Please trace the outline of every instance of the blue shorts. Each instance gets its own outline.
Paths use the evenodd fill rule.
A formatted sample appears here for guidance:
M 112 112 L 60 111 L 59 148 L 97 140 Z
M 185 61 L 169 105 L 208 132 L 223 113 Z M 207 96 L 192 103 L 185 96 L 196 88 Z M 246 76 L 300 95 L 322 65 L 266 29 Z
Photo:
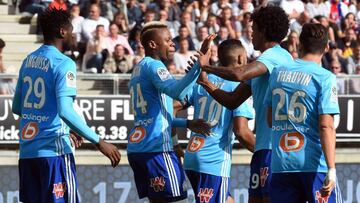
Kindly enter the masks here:
M 249 195 L 250 197 L 261 198 L 265 198 L 269 196 L 269 184 L 271 180 L 271 150 L 265 149 L 257 151 L 253 154 L 250 166 L 250 172 L 249 191 Z
M 304 202 L 313 203 L 341 203 L 343 202 L 340 190 L 337 183 L 335 188 L 332 192 L 329 197 L 325 198 L 321 197 L 320 192 L 319 192 L 323 184 L 323 180 L 326 178 L 326 173 L 310 172 L 297 172 L 295 173 L 272 173 L 272 179 L 270 185 L 270 202 L 273 203 L 291 202 L 292 203 L 306 203 Z
M 74 158 L 72 154 L 67 154 L 55 157 L 39 158 L 20 159 L 19 162 L 20 190 L 19 189 L 20 197 L 20 201 L 26 203 L 47 203 L 51 202 L 58 203 L 74 203 L 79 202 L 77 194 L 77 187 L 76 172 Z
M 194 191 L 194 195 L 196 200 L 196 203 L 226 203 L 227 199 L 230 195 L 230 182 L 229 177 L 226 177 L 216 176 L 204 173 L 197 172 L 190 170 L 186 170 L 186 173 Z
M 162 152 L 158 153 L 134 153 L 128 154 L 128 160 L 131 167 L 134 173 L 134 177 L 138 194 L 140 199 L 147 197 L 154 200 L 158 199 L 165 200 L 169 202 L 182 200 L 187 198 L 187 193 L 188 192 L 184 191 L 183 185 L 185 181 L 185 175 L 182 166 L 174 152 Z

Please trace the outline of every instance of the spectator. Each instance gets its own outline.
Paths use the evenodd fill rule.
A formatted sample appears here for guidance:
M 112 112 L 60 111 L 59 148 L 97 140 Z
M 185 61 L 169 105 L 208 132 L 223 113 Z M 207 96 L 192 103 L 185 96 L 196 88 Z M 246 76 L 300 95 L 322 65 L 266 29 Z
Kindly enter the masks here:
M 347 67 L 346 69 L 348 74 L 354 74 L 356 69 L 357 64 L 360 64 L 360 43 L 356 43 L 356 45 L 352 48 L 353 50 L 353 55 L 347 58 Z
M 337 76 L 342 76 L 347 75 L 340 71 L 342 70 L 340 62 L 336 60 L 333 60 L 331 63 L 331 72 Z M 345 79 L 340 77 L 341 78 L 337 77 L 337 86 L 338 94 L 344 94 L 345 92 Z
M 332 23 L 336 24 L 340 24 L 341 20 L 347 15 L 348 11 L 348 6 L 344 3 L 339 0 L 329 0 L 329 1 L 325 3 L 327 4 L 329 11 L 330 9 L 329 21 Z
M 181 39 L 180 38 L 179 44 L 180 46 L 178 51 L 174 53 L 174 62 L 178 73 L 182 74 L 185 73 L 185 70 L 187 66 L 188 66 L 187 61 L 189 61 L 191 56 L 193 55 L 193 52 L 189 51 L 189 43 L 187 39 L 185 38 Z
M 71 13 L 71 21 L 73 28 L 73 32 L 76 37 L 76 42 L 80 42 L 81 36 L 81 29 L 82 23 L 84 20 L 85 19 L 81 16 L 80 15 L 80 6 L 76 4 L 75 4 L 73 5 L 72 5 L 70 13 Z
M 289 35 L 287 40 L 282 42 L 281 45 L 282 47 L 288 51 L 290 52 L 288 53 L 294 53 L 292 54 L 296 55 L 295 52 L 299 53 L 299 34 L 297 32 L 293 31 L 291 31 Z
M 134 57 L 128 54 L 126 49 L 123 45 L 119 44 L 118 43 L 115 47 L 114 51 L 112 54 L 112 56 L 107 58 L 104 64 L 104 69 L 106 73 L 131 73 L 133 66 L 133 61 Z
M 311 0 L 306 4 L 305 9 L 309 14 L 310 18 L 314 18 L 314 17 L 319 15 L 324 16 L 329 16 L 330 12 L 328 6 L 322 1 L 324 0 Z
M 171 75 L 172 74 L 173 75 L 178 74 L 178 72 L 176 68 L 176 66 L 174 62 L 170 62 L 167 66 L 167 68 Z
M 215 66 L 219 65 L 218 50 L 218 46 L 216 45 L 211 45 L 210 50 L 210 60 L 209 64 L 213 66 Z
M 144 58 L 145 56 L 145 52 L 144 48 L 141 43 L 142 42 L 138 42 L 136 46 L 135 52 L 135 56 L 136 56 L 140 59 Z
M 220 23 L 219 23 L 221 27 L 226 27 L 229 33 L 229 38 L 235 39 L 236 37 L 241 35 L 241 26 L 240 22 L 234 19 L 232 15 L 232 11 L 230 7 L 226 7 L 222 9 L 220 17 Z
M 334 42 L 335 42 L 335 33 L 334 29 L 330 26 L 329 27 L 329 22 L 328 18 L 324 16 L 319 15 L 314 17 L 313 21 L 321 24 L 325 27 L 328 28 L 329 37 L 329 41 Z
M 204 0 L 200 1 L 194 1 L 194 9 L 195 21 L 198 22 L 205 22 L 207 19 L 209 14 L 210 6 L 210 0 Z
M 323 57 L 321 62 L 323 67 L 331 71 L 331 64 L 334 60 L 338 61 L 341 65 L 341 72 L 345 73 L 346 72 L 347 62 L 341 55 L 342 55 L 342 52 L 339 48 L 338 50 L 337 43 L 335 42 L 330 42 L 329 45 L 329 51 L 325 53 Z
M 214 40 L 214 42 L 217 46 L 223 42 L 224 41 L 228 39 L 230 39 L 230 35 L 227 27 L 222 26 L 219 31 L 218 34 Z
M 299 0 L 282 0 L 280 6 L 281 7 L 283 8 L 286 13 L 287 14 L 288 14 L 290 19 L 293 19 L 289 22 L 291 22 L 299 17 L 301 13 L 305 11 L 305 7 L 303 2 Z
M 338 48 L 342 50 L 342 57 L 344 58 L 348 58 L 348 57 L 353 55 L 352 48 L 356 46 L 356 38 L 355 31 L 351 28 L 347 28 L 345 31 L 345 37 L 337 41 Z
M 173 21 L 168 21 L 168 14 L 166 10 L 160 10 L 159 15 L 159 21 L 165 23 L 167 26 L 169 30 L 172 37 L 172 38 L 176 37 L 176 36 L 178 32 L 179 26 L 180 28 L 180 23 L 177 21 L 171 22 Z
M 148 9 L 154 10 L 156 14 L 158 14 L 160 10 L 164 10 L 168 12 L 168 17 L 169 21 L 178 21 L 180 20 L 181 10 L 176 1 L 177 0 L 157 0 L 159 1 L 155 1 L 155 3 L 151 3 L 148 7 Z
M 194 22 L 192 21 L 191 20 L 191 13 L 185 11 L 181 14 L 180 21 L 180 25 L 185 26 L 188 28 L 190 35 L 192 38 L 196 38 L 196 26 Z
M 241 16 L 245 13 L 252 13 L 254 10 L 254 6 L 250 0 L 236 0 L 238 1 L 234 1 L 232 5 L 233 15 L 233 16 L 237 17 Z
M 151 22 L 155 20 L 156 14 L 154 10 L 152 10 L 148 9 L 148 11 L 147 9 L 144 15 L 144 22 L 143 20 L 142 25 L 147 24 L 145 23 Z
M 127 7 L 127 15 L 130 27 L 131 28 L 135 26 L 136 24 L 140 24 L 142 20 L 143 14 L 137 3 L 137 0 L 128 0 Z
M 209 32 L 210 34 L 215 33 L 217 33 L 219 31 L 220 27 L 217 22 L 217 17 L 215 15 L 211 14 L 209 14 L 207 19 L 205 23 L 200 22 L 198 25 L 198 27 L 204 26 L 208 27 Z
M 123 14 L 127 24 L 128 24 L 127 13 L 126 1 L 124 0 L 111 0 L 113 1 L 109 1 L 106 3 L 110 4 L 109 14 L 108 19 L 115 21 L 116 15 L 120 13 L 122 13 Z M 120 30 L 122 29 L 119 26 Z
M 205 39 L 209 34 L 208 29 L 206 26 L 202 26 L 198 28 L 197 36 L 198 37 L 194 39 L 195 50 L 200 50 L 202 44 Z
M 13 79 L 11 78 L 0 78 L 0 95 L 10 95 L 14 94 L 16 85 Z M 5 67 L 3 63 L 3 57 L 2 52 L 6 45 L 4 41 L 0 38 L 0 74 L 2 74 L 7 72 Z
M 349 81 L 349 93 L 352 94 L 360 94 L 360 64 L 357 64 L 355 70 L 354 74 L 359 77 L 353 78 L 352 77 Z
M 242 30 L 242 34 L 240 40 L 242 45 L 245 49 L 246 50 L 247 58 L 250 60 L 256 57 L 256 55 L 252 41 L 252 34 L 253 32 L 252 27 L 252 23 L 250 23 Z
M 179 35 L 173 39 L 174 44 L 175 42 L 175 47 L 177 51 L 180 47 L 180 41 L 183 39 L 187 39 L 188 41 L 189 46 L 189 50 L 193 51 L 194 50 L 195 50 L 194 42 L 193 42 L 188 30 L 187 26 L 183 25 L 181 25 L 179 29 Z
M 119 29 L 117 25 L 115 23 L 111 23 L 109 29 L 109 36 L 105 38 L 107 45 L 107 49 L 109 53 L 113 53 L 114 51 L 114 49 L 117 44 L 121 44 L 124 48 L 125 47 L 130 55 L 134 55 L 134 53 L 126 37 L 123 36 L 118 34 L 119 33 Z
M 230 7 L 231 9 L 231 3 L 230 5 L 229 0 L 218 0 L 211 4 L 210 11 L 213 14 L 217 16 L 220 16 L 221 14 L 222 9 L 226 7 Z
M 128 21 L 126 15 L 122 12 L 120 12 L 115 15 L 113 23 L 117 25 L 119 30 L 119 31 L 118 35 L 119 34 L 127 36 L 129 31 L 129 26 Z
M 298 32 L 296 33 L 301 33 L 302 26 L 306 23 L 310 22 L 311 19 L 307 11 L 303 11 L 295 21 L 291 22 L 290 26 L 290 30 L 293 31 Z
M 60 10 L 61 9 L 66 11 L 67 10 L 67 6 L 65 2 L 65 0 L 54 0 L 49 4 L 49 8 L 54 9 Z
M 82 24 L 82 30 L 81 32 L 82 42 L 87 42 L 92 36 L 92 34 L 95 30 L 98 24 L 99 25 L 103 25 L 105 29 L 105 30 L 103 31 L 108 32 L 109 24 L 110 24 L 109 20 L 105 18 L 100 16 L 100 9 L 99 5 L 95 4 L 92 4 L 90 7 L 89 14 L 88 18 L 85 19 Z
M 129 34 L 128 41 L 133 51 L 134 50 L 136 49 L 136 45 L 141 42 L 140 41 L 141 28 L 142 30 L 141 26 L 138 25 L 136 26 L 132 29 L 131 29 Z
M 88 41 L 87 46 L 86 52 L 84 56 L 83 65 L 83 71 L 85 72 L 98 73 L 102 73 L 103 65 L 108 55 L 106 39 L 105 38 L 105 30 L 103 25 L 97 25 L 94 37 L 93 37 Z

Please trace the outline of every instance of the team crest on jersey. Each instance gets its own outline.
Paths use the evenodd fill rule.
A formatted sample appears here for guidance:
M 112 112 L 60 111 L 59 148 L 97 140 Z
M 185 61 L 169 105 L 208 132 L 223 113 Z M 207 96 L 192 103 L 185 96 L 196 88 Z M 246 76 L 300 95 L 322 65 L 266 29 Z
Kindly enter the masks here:
M 213 195 L 213 189 L 211 188 L 200 188 L 200 190 L 198 194 L 197 193 L 197 197 L 199 197 L 200 201 L 200 203 L 209 203 L 209 202 L 211 199 Z
M 161 80 L 164 81 L 165 81 L 171 78 L 171 74 L 169 72 L 166 68 L 159 68 L 158 70 L 157 68 L 157 73 Z
M 198 151 L 204 146 L 205 140 L 203 137 L 193 136 L 190 140 L 188 144 L 187 150 L 190 152 L 196 152 Z
M 329 196 L 323 197 L 322 197 L 320 192 L 318 191 L 317 190 L 315 194 L 315 198 L 317 202 L 318 203 L 328 203 L 328 200 Z
M 153 188 L 155 192 L 159 192 L 164 191 L 165 185 L 165 181 L 164 177 L 154 177 L 156 178 L 151 178 L 150 181 L 150 187 L 152 187 Z
M 55 195 L 56 199 L 63 198 L 66 190 L 67 189 L 66 184 L 65 182 L 61 182 L 53 184 L 53 192 L 51 192 Z
M 69 70 L 66 74 L 66 81 L 67 87 L 71 87 L 75 88 L 76 86 L 76 77 L 74 72 L 70 71 Z
M 145 137 L 146 133 L 146 131 L 144 127 L 139 126 L 137 127 L 136 127 L 132 133 L 131 133 L 129 137 L 129 141 L 132 143 L 138 143 Z

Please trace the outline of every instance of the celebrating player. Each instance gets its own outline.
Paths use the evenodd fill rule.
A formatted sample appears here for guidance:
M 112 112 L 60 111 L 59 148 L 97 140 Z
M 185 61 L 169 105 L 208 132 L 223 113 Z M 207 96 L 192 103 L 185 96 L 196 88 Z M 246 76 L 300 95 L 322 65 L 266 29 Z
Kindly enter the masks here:
M 336 134 L 334 124 L 333 115 L 339 113 L 336 78 L 333 74 L 319 65 L 328 43 L 328 33 L 325 27 L 319 24 L 305 24 L 300 35 L 300 43 L 302 58 L 282 65 L 273 71 L 270 76 L 268 89 L 265 98 L 265 104 L 270 107 L 268 116 L 269 124 L 272 128 L 272 148 L 273 152 L 272 159 L 272 176 L 270 198 L 271 202 L 292 202 L 296 203 L 315 202 L 326 202 L 333 203 L 342 202 L 342 198 L 336 182 L 335 155 Z
M 29 203 L 50 202 L 79 202 L 77 194 L 77 184 L 74 159 L 69 138 L 69 127 L 77 133 L 96 145 L 100 151 L 110 159 L 113 167 L 119 164 L 120 154 L 116 147 L 102 140 L 82 121 L 80 117 L 73 109 L 73 101 L 76 95 L 76 65 L 71 59 L 61 53 L 63 45 L 71 40 L 72 29 L 70 14 L 62 10 L 47 9 L 40 18 L 39 22 L 43 31 L 44 43 L 41 47 L 26 57 L 19 72 L 19 76 L 13 101 L 13 112 L 21 117 L 20 122 L 20 158 L 19 162 L 20 184 L 20 201 Z
M 215 100 L 199 85 L 195 85 L 187 101 L 188 105 L 194 106 L 194 118 L 207 120 L 212 125 L 210 136 L 196 133 L 192 133 L 185 155 L 184 164 L 184 168 L 194 191 L 196 202 L 199 203 L 206 202 L 211 203 L 228 202 L 235 202 L 230 195 L 230 178 L 232 146 L 234 139 L 234 133 L 247 149 L 253 152 L 255 143 L 255 138 L 252 132 L 248 127 L 248 120 L 253 118 L 253 110 L 250 105 L 246 102 L 234 110 L 230 110 L 224 107 Z M 246 52 L 239 40 L 226 40 L 220 44 L 218 51 L 219 61 L 222 66 L 243 65 L 246 63 Z M 220 88 L 226 91 L 233 91 L 239 83 L 228 81 L 214 75 L 209 75 L 209 80 Z
M 256 137 L 255 152 L 252 157 L 249 190 L 250 202 L 268 202 L 268 185 L 271 178 L 271 170 L 270 166 L 271 156 L 271 128 L 267 127 L 266 120 L 266 109 L 263 104 L 264 97 L 268 84 L 269 75 L 275 67 L 281 64 L 292 61 L 292 57 L 286 50 L 281 48 L 279 44 L 286 35 L 288 31 L 289 25 L 288 15 L 279 7 L 271 6 L 267 6 L 255 11 L 251 17 L 253 25 L 253 40 L 254 48 L 261 51 L 262 55 L 255 61 L 249 64 L 241 66 L 237 65 L 231 68 L 227 67 L 213 67 L 206 65 L 208 62 L 206 58 L 201 55 L 200 60 L 202 66 L 202 70 L 219 76 L 227 80 L 242 81 L 248 81 L 245 83 L 241 83 L 233 92 L 227 92 L 222 90 L 208 80 L 200 80 L 199 82 L 210 94 L 213 98 L 226 107 L 233 109 L 237 107 L 252 95 L 254 101 L 256 129 Z
M 200 73 L 199 63 L 179 81 L 175 80 L 162 62 L 173 58 L 175 47 L 167 26 L 159 22 L 153 22 L 145 25 L 141 32 L 141 42 L 145 50 L 145 58 L 134 68 L 129 85 L 133 111 L 135 116 L 135 126 L 130 132 L 128 140 L 128 157 L 129 163 L 134 172 L 134 176 L 138 193 L 140 198 L 148 197 L 151 202 L 161 203 L 162 202 L 183 202 L 187 198 L 187 194 L 183 187 L 185 176 L 180 163 L 173 150 L 171 135 L 171 131 L 172 127 L 191 127 L 192 122 L 187 124 L 186 120 L 173 119 L 173 99 L 181 100 L 192 88 Z M 200 132 L 208 133 L 202 130 L 202 125 L 205 126 L 205 122 L 199 122 L 192 126 L 194 129 L 198 128 Z M 207 52 L 210 42 L 216 35 L 210 35 L 206 40 L 205 44 L 206 49 L 203 53 Z M 206 56 L 209 58 L 209 52 Z

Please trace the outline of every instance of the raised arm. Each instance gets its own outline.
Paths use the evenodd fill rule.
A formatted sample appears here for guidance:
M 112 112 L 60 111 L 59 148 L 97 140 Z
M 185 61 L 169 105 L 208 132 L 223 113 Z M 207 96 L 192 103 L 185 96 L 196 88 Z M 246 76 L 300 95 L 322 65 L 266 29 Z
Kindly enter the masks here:
M 250 86 L 244 83 L 241 83 L 241 84 L 237 86 L 235 90 L 231 92 L 229 92 L 222 90 L 215 85 L 207 79 L 207 77 L 203 73 L 201 77 L 198 81 L 199 85 L 200 83 L 204 89 L 218 102 L 222 105 L 229 109 L 234 109 L 238 107 L 252 95 Z

